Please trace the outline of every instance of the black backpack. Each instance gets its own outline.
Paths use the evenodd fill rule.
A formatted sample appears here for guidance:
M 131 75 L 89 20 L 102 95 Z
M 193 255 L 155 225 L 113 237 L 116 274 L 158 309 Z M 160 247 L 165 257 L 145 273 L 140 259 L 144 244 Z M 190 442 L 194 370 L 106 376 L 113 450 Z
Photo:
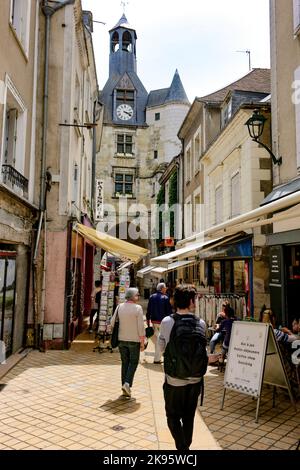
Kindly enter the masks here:
M 181 379 L 185 379 L 189 377 L 203 377 L 207 371 L 208 358 L 206 348 L 206 339 L 201 330 L 200 321 L 195 316 L 190 314 L 186 315 L 173 314 L 171 315 L 175 322 L 170 334 L 170 338 L 164 353 L 164 370 L 167 375 Z

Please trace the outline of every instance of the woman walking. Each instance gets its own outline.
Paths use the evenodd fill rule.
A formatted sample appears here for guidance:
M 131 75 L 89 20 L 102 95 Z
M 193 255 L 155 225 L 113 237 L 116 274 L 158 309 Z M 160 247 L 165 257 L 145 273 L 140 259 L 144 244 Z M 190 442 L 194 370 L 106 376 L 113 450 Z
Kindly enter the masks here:
M 131 389 L 135 372 L 139 363 L 140 351 L 144 351 L 145 330 L 144 326 L 143 311 L 141 306 L 136 303 L 139 301 L 139 292 L 137 288 L 129 288 L 125 295 L 126 302 L 118 306 L 115 311 L 111 321 L 111 327 L 113 328 L 118 315 L 119 323 L 119 332 L 118 336 L 119 340 L 119 348 L 122 364 L 121 371 L 122 391 L 124 396 L 131 397 Z

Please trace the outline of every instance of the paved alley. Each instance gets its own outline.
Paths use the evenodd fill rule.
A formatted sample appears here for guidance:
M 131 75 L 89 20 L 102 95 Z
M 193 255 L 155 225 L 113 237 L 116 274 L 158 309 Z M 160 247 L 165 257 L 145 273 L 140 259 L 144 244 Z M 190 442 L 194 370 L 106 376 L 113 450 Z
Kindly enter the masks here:
M 1 412 L 0 449 L 87 450 L 168 450 L 175 449 L 173 440 L 167 427 L 162 390 L 163 377 L 162 366 L 153 364 L 153 347 L 151 341 L 145 353 L 141 354 L 141 363 L 137 370 L 132 390 L 134 398 L 128 399 L 121 396 L 120 372 L 121 364 L 118 352 L 93 352 L 94 343 L 93 336 L 85 332 L 76 339 L 69 351 L 50 351 L 43 353 L 33 350 L 0 380 L 0 402 Z M 224 411 L 220 411 L 223 375 L 215 368 L 209 367 L 205 382 L 205 395 L 204 406 L 196 414 L 192 450 L 216 450 L 220 449 L 241 450 L 291 450 L 296 448 L 300 434 L 300 417 L 282 391 L 278 393 L 276 408 L 272 408 L 271 390 L 264 387 L 259 422 L 255 424 L 255 413 L 256 401 L 245 395 L 229 392 L 226 396 Z

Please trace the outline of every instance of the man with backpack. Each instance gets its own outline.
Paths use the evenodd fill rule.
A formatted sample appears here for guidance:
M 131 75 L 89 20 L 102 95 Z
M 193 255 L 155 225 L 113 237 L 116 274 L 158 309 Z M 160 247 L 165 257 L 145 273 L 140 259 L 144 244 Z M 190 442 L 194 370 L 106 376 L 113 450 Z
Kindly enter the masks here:
M 206 349 L 206 339 L 205 334 L 206 326 L 204 321 L 198 319 L 194 316 L 196 291 L 193 287 L 180 285 L 175 288 L 174 301 L 177 312 L 163 319 L 161 325 L 159 339 L 160 348 L 164 353 L 164 363 L 165 381 L 163 386 L 166 412 L 168 426 L 174 439 L 177 450 L 188 451 L 192 441 L 194 418 L 201 389 L 203 397 L 203 377 L 206 372 L 208 359 Z

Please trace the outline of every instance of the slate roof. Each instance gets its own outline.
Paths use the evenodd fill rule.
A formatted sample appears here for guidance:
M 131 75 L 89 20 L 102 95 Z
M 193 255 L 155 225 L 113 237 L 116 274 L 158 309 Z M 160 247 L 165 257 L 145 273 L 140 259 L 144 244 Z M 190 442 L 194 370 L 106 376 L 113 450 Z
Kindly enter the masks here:
M 109 30 L 111 31 L 120 27 L 122 27 L 126 29 L 134 30 L 134 28 L 130 25 L 129 24 L 127 19 L 124 13 L 116 25 L 112 28 Z
M 169 89 L 170 88 L 163 88 L 165 89 L 161 89 L 150 91 L 148 100 L 147 107 L 156 106 L 158 106 L 164 104 L 168 95 Z
M 271 78 L 270 69 L 255 68 L 250 72 L 246 75 L 240 79 L 221 89 L 211 94 L 198 98 L 202 101 L 211 102 L 222 102 L 225 98 L 229 90 L 233 90 L 248 91 L 261 93 L 270 94 L 271 90 Z
M 147 107 L 150 107 L 162 105 L 166 103 L 175 102 L 180 102 L 190 104 L 182 83 L 177 69 L 176 69 L 171 85 L 169 88 L 154 90 L 150 92 L 148 100 Z

